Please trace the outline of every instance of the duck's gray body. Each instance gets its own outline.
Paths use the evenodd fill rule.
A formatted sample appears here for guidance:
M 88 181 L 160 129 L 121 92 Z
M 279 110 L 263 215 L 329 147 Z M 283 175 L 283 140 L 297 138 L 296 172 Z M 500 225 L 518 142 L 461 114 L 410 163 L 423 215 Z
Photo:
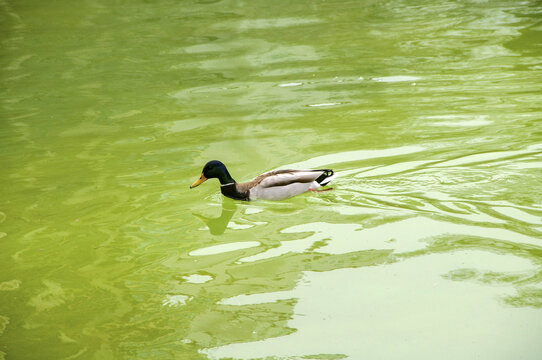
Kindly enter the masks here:
M 264 174 L 253 181 L 258 183 L 251 187 L 249 191 L 249 196 L 250 200 L 262 199 L 269 200 L 282 200 L 311 190 L 315 190 L 329 183 L 333 174 L 332 170 L 280 170 Z

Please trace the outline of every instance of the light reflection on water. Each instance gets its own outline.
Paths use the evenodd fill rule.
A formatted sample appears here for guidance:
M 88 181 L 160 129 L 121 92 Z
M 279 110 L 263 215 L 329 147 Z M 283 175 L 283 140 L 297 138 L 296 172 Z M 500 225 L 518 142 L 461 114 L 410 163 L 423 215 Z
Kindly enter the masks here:
M 542 313 L 537 309 L 503 307 L 496 299 L 516 295 L 514 288 L 505 281 L 496 281 L 492 287 L 484 279 L 485 274 L 495 277 L 496 272 L 503 278 L 516 275 L 527 277 L 538 270 L 529 260 L 507 255 L 474 250 L 432 254 L 405 259 L 389 265 L 342 269 L 323 272 L 306 272 L 292 291 L 226 299 L 220 303 L 233 307 L 264 304 L 280 300 L 295 299 L 294 315 L 286 325 L 297 330 L 291 334 L 252 343 L 233 344 L 206 350 L 211 358 L 262 358 L 273 356 L 283 358 L 316 354 L 340 354 L 350 358 L 371 358 L 404 359 L 404 344 L 408 344 L 409 357 L 452 359 L 473 356 L 472 343 L 488 358 L 502 358 L 502 350 L 511 353 L 522 353 L 534 358 L 540 351 L 534 346 L 526 351 L 524 344 L 536 344 L 541 329 Z M 538 324 L 519 342 L 502 339 L 502 332 L 529 326 L 534 319 Z M 462 279 L 455 274 L 464 269 L 480 274 Z M 494 338 L 499 338 L 504 342 L 495 347 Z M 488 329 L 487 323 L 496 324 Z M 403 294 L 405 287 L 410 295 Z M 499 325 L 506 324 L 506 330 Z
M 541 333 L 542 167 L 540 29 L 536 26 L 541 8 L 536 1 L 515 2 L 399 1 L 267 2 L 198 1 L 181 5 L 166 2 L 115 4 L 109 2 L 57 3 L 44 6 L 0 1 L 6 31 L 3 36 L 1 149 L 3 169 L 0 221 L 1 260 L 0 345 L 0 358 L 35 358 L 98 359 L 311 357 L 318 358 L 445 358 L 538 359 Z M 223 160 L 238 181 L 249 180 L 267 169 L 332 167 L 338 174 L 333 191 L 299 196 L 283 202 L 242 203 L 221 198 L 216 181 L 188 190 L 204 163 L 213 158 Z

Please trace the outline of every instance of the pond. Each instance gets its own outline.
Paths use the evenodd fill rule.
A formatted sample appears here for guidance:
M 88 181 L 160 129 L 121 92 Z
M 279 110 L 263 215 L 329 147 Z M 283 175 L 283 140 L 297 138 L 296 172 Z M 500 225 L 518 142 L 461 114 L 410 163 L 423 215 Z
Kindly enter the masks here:
M 533 359 L 541 359 L 542 323 L 542 6 L 539 1 L 374 0 L 268 1 L 201 0 L 167 1 L 58 0 L 50 2 L 1 0 L 1 113 L 0 280 L 0 359 Z M 331 191 L 306 193 L 283 201 L 242 202 L 224 198 L 215 179 L 190 190 L 207 160 L 222 160 L 235 180 L 245 182 L 270 169 L 332 168 L 336 174 Z

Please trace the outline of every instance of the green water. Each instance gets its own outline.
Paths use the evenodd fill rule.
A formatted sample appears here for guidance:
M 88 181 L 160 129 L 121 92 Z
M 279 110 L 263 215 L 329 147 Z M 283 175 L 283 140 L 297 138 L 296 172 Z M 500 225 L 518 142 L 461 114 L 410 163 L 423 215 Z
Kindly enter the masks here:
M 0 0 L 1 46 L 0 339 L 0 359 L 27 359 L 541 359 L 542 333 L 542 4 L 538 1 L 226 1 L 21 1 Z M 222 198 L 216 179 L 189 191 L 206 160 L 223 160 L 236 180 L 245 181 L 275 168 L 333 168 L 338 175 L 331 192 L 305 194 L 284 201 L 244 203 Z

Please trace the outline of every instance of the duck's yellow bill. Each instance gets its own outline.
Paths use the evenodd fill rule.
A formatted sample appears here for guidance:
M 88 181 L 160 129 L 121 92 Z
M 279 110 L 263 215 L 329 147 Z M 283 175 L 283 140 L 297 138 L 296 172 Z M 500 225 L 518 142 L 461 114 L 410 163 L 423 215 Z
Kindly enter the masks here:
M 209 180 L 202 174 L 204 173 L 202 173 L 199 179 L 194 182 L 190 187 L 191 189 L 198 186 L 202 183 L 206 181 L 207 180 Z

